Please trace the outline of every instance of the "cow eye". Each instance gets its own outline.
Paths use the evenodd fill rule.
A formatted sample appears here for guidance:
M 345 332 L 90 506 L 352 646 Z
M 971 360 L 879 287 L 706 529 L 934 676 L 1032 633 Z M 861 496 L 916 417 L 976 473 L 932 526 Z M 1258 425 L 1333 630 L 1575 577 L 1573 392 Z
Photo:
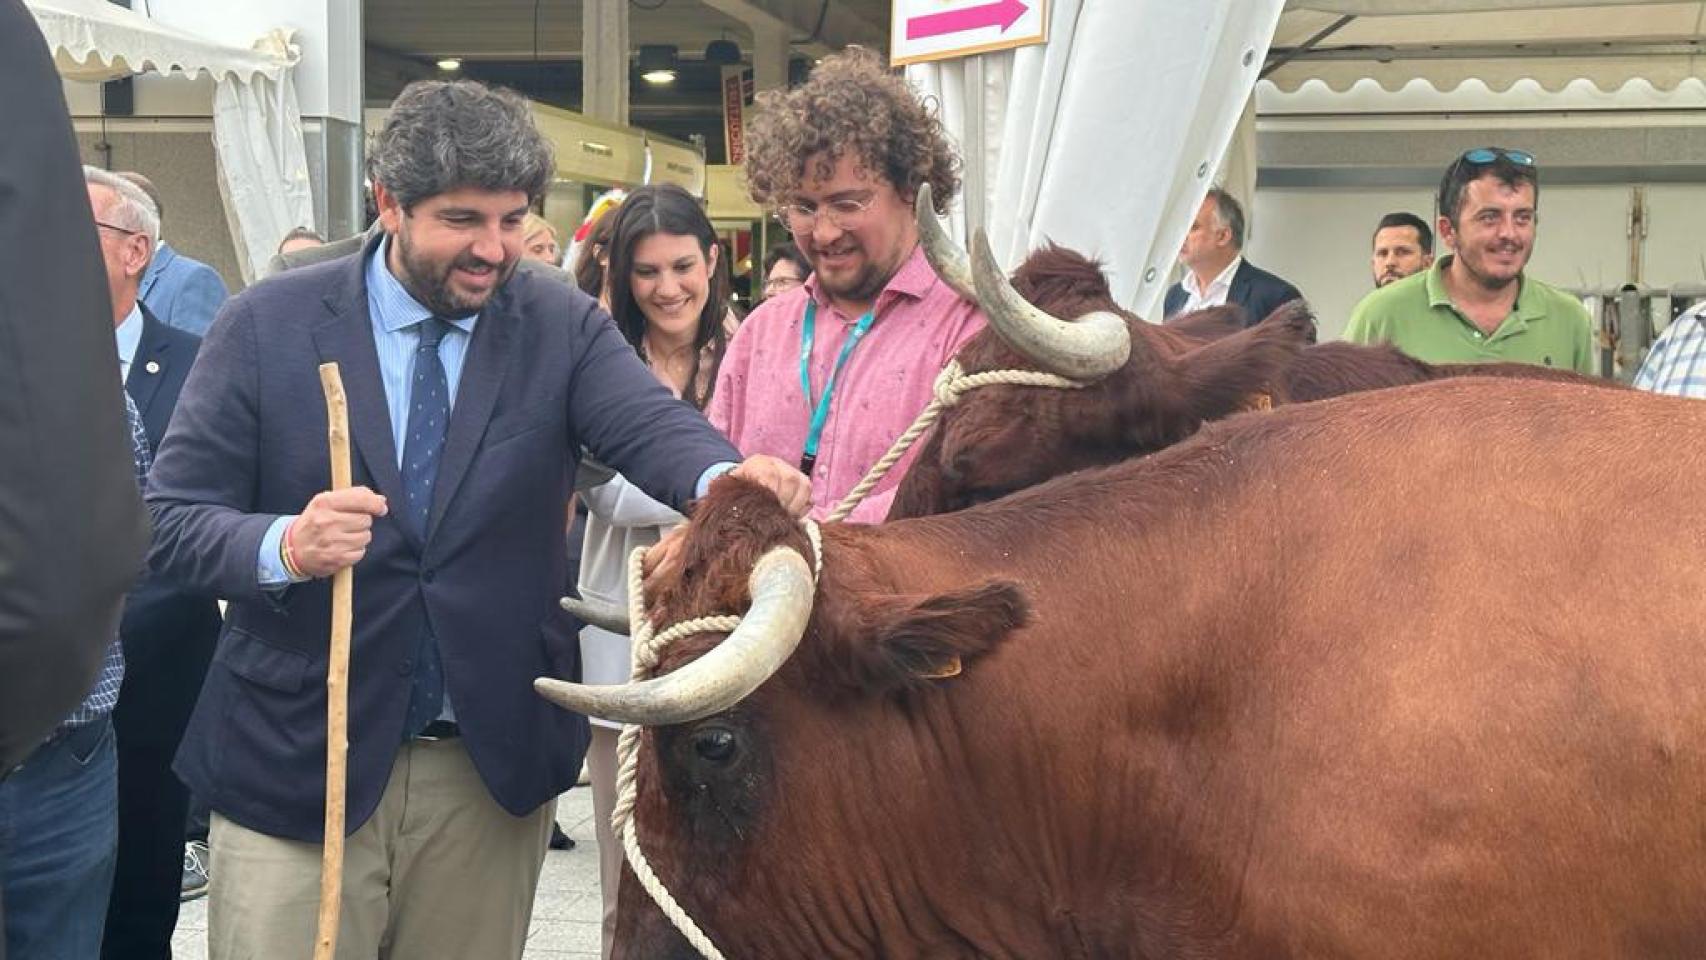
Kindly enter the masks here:
M 693 747 L 697 756 L 708 763 L 726 767 L 737 755 L 739 746 L 737 738 L 731 730 L 721 727 L 706 727 L 693 734 Z

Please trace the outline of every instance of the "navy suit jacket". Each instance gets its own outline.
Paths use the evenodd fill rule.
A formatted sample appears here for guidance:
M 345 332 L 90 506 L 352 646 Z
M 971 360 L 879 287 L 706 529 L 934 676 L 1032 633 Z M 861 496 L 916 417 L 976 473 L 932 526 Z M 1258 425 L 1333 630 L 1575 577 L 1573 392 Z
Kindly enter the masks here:
M 1245 327 L 1259 323 L 1280 306 L 1292 300 L 1302 298 L 1302 294 L 1287 281 L 1255 266 L 1246 258 L 1234 273 L 1226 302 L 1240 306 L 1245 310 Z M 1168 289 L 1164 303 L 1164 318 L 1170 318 L 1180 311 L 1188 300 L 1188 294 L 1180 283 L 1175 283 Z
M 123 737 L 170 749 L 182 736 L 212 656 L 222 619 L 213 596 L 179 590 L 158 576 L 149 576 L 136 586 L 126 600 L 120 631 L 127 664 L 119 707 Z M 141 336 L 125 384 L 142 417 L 150 448 L 158 450 L 200 344 L 200 338 L 162 323 L 143 304 Z
M 199 336 L 204 336 L 221 306 L 228 297 L 228 291 L 220 275 L 206 264 L 180 254 L 167 243 L 161 243 L 154 253 L 140 287 L 139 296 L 163 323 Z
M 560 282 L 519 271 L 490 299 L 475 328 L 455 399 L 424 539 L 391 515 L 376 519 L 365 556 L 354 568 L 354 626 L 350 680 L 348 830 L 356 830 L 376 808 L 400 744 L 417 644 L 429 628 L 440 644 L 447 689 L 472 761 L 496 802 L 517 816 L 534 809 L 575 782 L 587 737 L 585 719 L 550 706 L 531 689 L 537 675 L 577 676 L 579 652 L 557 603 L 565 580 L 565 515 L 578 450 L 583 446 L 664 503 L 683 506 L 707 467 L 741 457 L 699 414 L 660 385 L 592 299 Z M 150 559 L 168 577 L 228 599 L 227 623 L 175 768 L 192 789 L 234 822 L 272 835 L 317 842 L 322 832 L 330 582 L 313 580 L 279 592 L 258 586 L 257 555 L 265 531 L 278 515 L 298 512 L 330 483 L 325 418 L 317 367 L 337 361 L 349 400 L 354 479 L 399 504 L 403 494 L 367 305 L 363 265 L 372 243 L 361 254 L 287 272 L 256 284 L 226 304 L 204 343 L 154 466 L 148 499 L 158 527 Z

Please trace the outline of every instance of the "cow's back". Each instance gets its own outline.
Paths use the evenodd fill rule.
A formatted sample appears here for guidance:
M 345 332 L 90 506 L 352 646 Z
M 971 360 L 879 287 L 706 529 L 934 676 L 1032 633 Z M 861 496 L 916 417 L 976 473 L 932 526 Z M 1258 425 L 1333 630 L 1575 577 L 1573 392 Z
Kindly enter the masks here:
M 987 818 L 1046 804 L 1060 829 L 1043 840 L 1045 899 L 1068 904 L 1103 943 L 1135 942 L 1133 892 L 1189 917 L 1173 946 L 1209 936 L 1222 956 L 1701 956 L 1706 943 L 1706 757 L 1699 735 L 1706 730 L 1706 589 L 1706 501 L 1695 490 L 1706 461 L 1706 405 L 1550 383 L 1452 381 L 1237 417 L 1148 460 L 1066 478 L 977 509 L 873 532 L 895 547 L 954 540 L 958 563 L 931 572 L 925 590 L 992 574 L 1030 587 L 1036 622 L 972 669 L 943 707 L 976 735 L 968 768 L 989 771 Z M 1070 709 L 1013 710 L 1014 699 L 1069 698 Z

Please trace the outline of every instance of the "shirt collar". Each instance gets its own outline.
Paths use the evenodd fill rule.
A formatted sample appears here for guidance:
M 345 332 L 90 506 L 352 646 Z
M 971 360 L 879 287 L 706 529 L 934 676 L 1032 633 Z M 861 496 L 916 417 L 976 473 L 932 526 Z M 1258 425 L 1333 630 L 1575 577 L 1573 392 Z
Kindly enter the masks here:
M 1454 258 L 1454 254 L 1445 254 L 1437 258 L 1427 271 L 1425 285 L 1430 306 L 1457 309 L 1452 302 L 1444 280 L 1444 272 Z M 1519 319 L 1528 320 L 1540 318 L 1546 314 L 1546 304 L 1538 288 L 1526 282 L 1526 273 L 1518 276 L 1519 290 L 1513 312 Z
M 367 263 L 365 274 L 373 323 L 377 329 L 387 333 L 394 333 L 417 324 L 434 315 L 432 311 L 419 303 L 390 271 L 387 264 L 389 237 L 385 236 L 377 244 Z M 467 334 L 472 334 L 478 315 L 457 318 L 445 318 L 451 325 Z
M 143 325 L 140 301 L 136 302 L 125 318 L 115 329 L 118 356 L 121 362 L 126 365 L 133 363 L 140 341 Z
M 910 253 L 876 298 L 873 308 L 880 317 L 894 299 L 902 297 L 915 301 L 921 301 L 936 284 L 941 282 L 929 265 L 922 248 L 922 244 L 915 244 Z M 806 279 L 804 287 L 809 297 L 818 303 L 820 310 L 832 310 L 833 306 L 826 292 L 822 288 L 817 274 L 814 270 Z
M 1181 284 L 1188 294 L 1201 298 L 1208 296 L 1217 289 L 1229 289 L 1233 277 L 1243 262 L 1241 254 L 1239 254 L 1211 281 L 1207 290 L 1196 290 L 1196 276 L 1193 271 L 1187 269 Z

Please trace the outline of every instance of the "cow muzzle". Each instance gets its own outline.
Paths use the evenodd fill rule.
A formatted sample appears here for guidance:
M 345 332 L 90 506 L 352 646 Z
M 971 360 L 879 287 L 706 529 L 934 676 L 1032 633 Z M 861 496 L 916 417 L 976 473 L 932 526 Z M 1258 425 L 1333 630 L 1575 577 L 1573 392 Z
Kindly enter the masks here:
M 664 676 L 617 685 L 583 685 L 546 677 L 535 679 L 535 690 L 559 707 L 608 721 L 656 727 L 689 722 L 727 710 L 753 692 L 780 668 L 798 646 L 811 614 L 815 584 L 812 570 L 797 551 L 778 546 L 760 558 L 748 579 L 752 606 L 726 639 L 703 656 Z

